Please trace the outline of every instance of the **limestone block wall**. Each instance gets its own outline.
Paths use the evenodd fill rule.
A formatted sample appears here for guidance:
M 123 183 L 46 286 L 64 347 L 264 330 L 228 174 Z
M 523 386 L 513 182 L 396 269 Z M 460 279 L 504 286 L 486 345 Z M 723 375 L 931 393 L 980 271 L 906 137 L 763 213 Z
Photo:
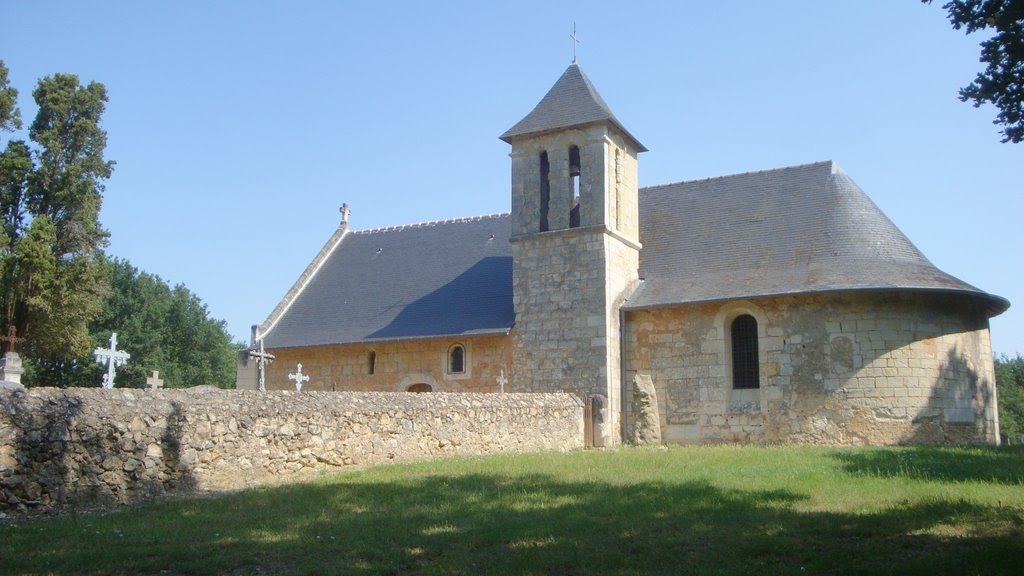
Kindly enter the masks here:
M 311 377 L 303 386 L 303 390 L 335 391 L 404 391 L 415 384 L 428 384 L 434 392 L 499 392 L 497 380 L 504 371 L 505 378 L 511 380 L 511 337 L 502 335 L 384 342 L 372 344 L 338 345 L 305 348 L 268 350 L 275 355 L 275 361 L 267 367 L 266 384 L 267 390 L 295 390 L 295 382 L 288 379 L 288 373 L 295 373 L 297 364 L 303 364 L 303 372 Z M 449 350 L 455 345 L 462 345 L 465 351 L 465 370 L 461 373 L 449 373 L 447 362 Z M 250 375 L 248 381 L 254 388 L 254 376 Z M 371 353 L 374 366 L 370 374 Z
M 583 447 L 583 407 L 577 397 L 567 394 L 454 394 L 278 392 L 219 390 L 39 389 L 0 391 L 0 512 L 41 513 L 82 507 L 116 505 L 176 491 L 234 488 L 305 472 L 336 471 L 352 467 L 446 456 L 575 449 Z
M 635 373 L 650 374 L 657 390 L 663 438 L 666 443 L 728 442 L 791 442 L 836 444 L 953 443 L 998 443 L 998 428 L 992 356 L 987 319 L 964 297 L 917 293 L 852 293 L 814 296 L 772 298 L 630 312 L 627 316 L 626 343 L 627 383 Z M 758 322 L 760 389 L 732 390 L 728 326 L 740 314 L 752 314 Z
M 547 233 L 512 241 L 515 265 L 513 275 L 513 288 L 516 323 L 513 335 L 514 381 L 518 391 L 580 390 L 590 394 L 607 394 L 607 308 L 606 295 L 605 230 L 591 227 Z

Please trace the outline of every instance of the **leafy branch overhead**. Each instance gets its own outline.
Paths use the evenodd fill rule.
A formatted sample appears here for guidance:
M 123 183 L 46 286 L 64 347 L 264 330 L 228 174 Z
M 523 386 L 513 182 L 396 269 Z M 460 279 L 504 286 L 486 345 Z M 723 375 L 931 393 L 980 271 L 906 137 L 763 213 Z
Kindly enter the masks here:
M 992 103 L 999 111 L 993 123 L 1002 126 L 1003 142 L 1020 143 L 1024 138 L 1024 0 L 953 0 L 943 4 L 953 28 L 971 34 L 977 31 L 990 31 L 992 35 L 981 43 L 980 61 L 986 65 L 985 71 L 979 73 L 971 84 L 960 89 L 959 96 L 962 101 L 971 101 L 976 108 L 986 103 Z M 931 4 L 933 0 L 921 0 Z

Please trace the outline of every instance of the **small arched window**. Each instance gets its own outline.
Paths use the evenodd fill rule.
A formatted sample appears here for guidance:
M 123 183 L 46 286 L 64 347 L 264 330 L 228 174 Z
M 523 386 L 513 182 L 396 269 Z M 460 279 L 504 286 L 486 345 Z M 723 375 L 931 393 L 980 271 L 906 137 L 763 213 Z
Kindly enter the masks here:
M 408 386 L 406 389 L 407 392 L 418 393 L 427 393 L 433 391 L 432 387 L 428 384 L 424 383 L 418 383 Z
M 731 325 L 732 380 L 734 389 L 754 389 L 759 388 L 758 342 L 757 333 L 757 322 L 755 318 L 747 313 L 734 319 Z
M 448 358 L 448 373 L 453 374 L 460 374 L 465 373 L 465 350 L 463 346 L 459 344 L 455 344 L 449 349 Z
M 376 355 L 375 351 L 370 350 L 367 355 L 367 375 L 374 375 L 375 371 L 376 359 Z

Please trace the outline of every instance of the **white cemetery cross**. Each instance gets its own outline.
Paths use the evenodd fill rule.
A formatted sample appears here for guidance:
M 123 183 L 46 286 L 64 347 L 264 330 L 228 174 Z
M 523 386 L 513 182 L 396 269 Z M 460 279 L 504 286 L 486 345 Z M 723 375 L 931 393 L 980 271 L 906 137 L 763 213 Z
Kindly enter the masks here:
M 146 385 L 151 389 L 157 389 L 162 387 L 164 382 L 163 380 L 159 378 L 159 371 L 152 371 L 151 376 L 146 379 Z
M 499 386 L 499 392 L 504 393 L 504 387 L 508 381 L 504 374 L 503 368 L 502 368 L 499 376 L 496 380 Z
M 296 391 L 301 391 L 302 386 L 304 382 L 309 382 L 310 376 L 302 374 L 302 363 L 297 364 L 297 369 L 296 373 L 292 373 L 288 374 L 288 378 L 295 381 Z
M 93 352 L 97 363 L 107 363 L 107 372 L 104 376 L 102 382 L 102 388 L 107 389 L 114 387 L 115 370 L 126 362 L 130 358 L 130 354 L 123 351 L 117 350 L 117 333 L 112 333 L 109 343 L 111 348 L 105 349 L 98 347 Z
M 259 341 L 260 346 L 258 351 L 253 349 L 249 350 L 248 354 L 250 358 L 255 358 L 256 360 L 258 376 L 258 389 L 261 391 L 265 391 L 265 367 L 267 363 L 272 363 L 275 358 L 272 354 L 265 352 L 262 337 Z

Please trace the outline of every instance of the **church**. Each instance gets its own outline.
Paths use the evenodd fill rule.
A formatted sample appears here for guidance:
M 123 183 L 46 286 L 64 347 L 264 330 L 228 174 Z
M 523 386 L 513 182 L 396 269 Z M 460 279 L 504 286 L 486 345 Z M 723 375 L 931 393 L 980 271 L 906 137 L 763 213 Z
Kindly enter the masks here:
M 607 446 L 628 441 L 640 407 L 633 397 L 640 385 L 650 390 L 662 443 L 783 442 L 828 444 L 999 443 L 989 319 L 1008 309 L 1009 302 L 938 270 L 834 161 L 638 188 L 637 167 L 644 146 L 616 117 L 575 61 L 530 112 L 499 137 L 511 147 L 511 213 L 365 230 L 350 230 L 346 206 L 337 230 L 267 319 L 253 328 L 252 347 L 240 353 L 237 387 L 247 389 L 493 393 L 570 391 L 598 400 L 603 409 L 599 432 Z M 258 358 L 263 351 L 274 359 L 266 364 Z

